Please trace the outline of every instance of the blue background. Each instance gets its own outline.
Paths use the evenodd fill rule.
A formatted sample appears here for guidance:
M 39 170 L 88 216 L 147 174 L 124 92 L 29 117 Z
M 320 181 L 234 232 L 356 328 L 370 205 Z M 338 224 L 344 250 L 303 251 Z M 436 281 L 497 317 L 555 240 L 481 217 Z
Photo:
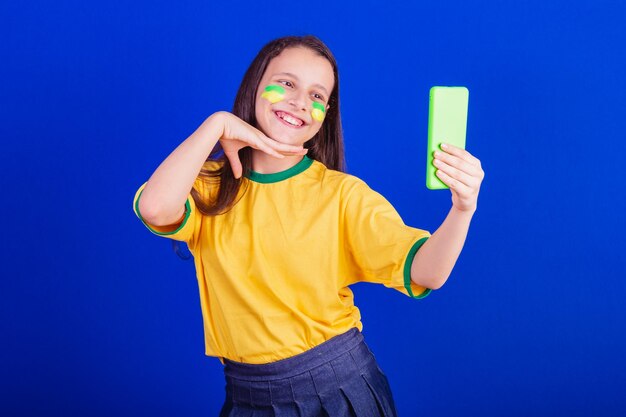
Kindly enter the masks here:
M 210 416 L 218 414 L 225 394 L 221 363 L 204 355 L 201 312 L 193 264 L 176 258 L 169 241 L 148 233 L 130 207 L 135 190 L 180 142 L 214 111 L 230 109 L 242 75 L 262 44 L 286 34 L 316 34 L 330 46 L 339 63 L 348 170 L 389 198 L 408 224 L 435 232 L 451 207 L 450 191 L 428 191 L 424 184 L 429 88 L 434 85 L 466 85 L 470 91 L 467 149 L 481 160 L 486 175 L 465 248 L 447 284 L 423 300 L 413 300 L 385 287 L 362 283 L 352 287 L 362 313 L 366 339 L 389 378 L 400 415 L 529 415 L 614 416 L 626 414 L 626 346 L 625 135 L 626 85 L 624 5 L 617 1 L 405 2 L 158 2 L 113 0 L 106 2 L 3 2 L 0 50 L 0 183 L 2 191 L 2 278 L 0 282 L 0 414 L 15 416 L 81 415 L 98 416 Z

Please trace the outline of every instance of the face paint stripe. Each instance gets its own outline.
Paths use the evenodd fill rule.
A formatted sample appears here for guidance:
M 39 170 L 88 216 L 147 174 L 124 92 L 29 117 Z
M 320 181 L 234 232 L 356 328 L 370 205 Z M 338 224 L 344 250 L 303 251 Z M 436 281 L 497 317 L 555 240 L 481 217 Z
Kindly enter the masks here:
M 265 87 L 264 91 L 267 92 L 274 91 L 280 94 L 285 94 L 285 90 L 282 86 L 274 85 L 269 85 Z
M 273 104 L 280 101 L 284 99 L 285 90 L 282 86 L 270 85 L 265 87 L 264 91 L 261 95 L 261 97 L 266 99 Z
M 282 100 L 283 100 L 284 96 L 275 92 L 266 92 L 262 94 L 262 97 L 266 99 L 272 103 L 273 104 Z
M 311 111 L 311 115 L 313 119 L 319 122 L 323 121 L 325 117 L 325 108 L 322 104 L 317 102 L 313 102 L 312 104 L 313 110 Z
M 322 104 L 317 102 L 313 102 L 313 108 L 316 109 L 321 110 L 324 114 L 325 112 L 325 108 Z
M 325 116 L 320 110 L 316 109 L 314 109 L 311 113 L 313 119 L 319 122 L 323 121 Z

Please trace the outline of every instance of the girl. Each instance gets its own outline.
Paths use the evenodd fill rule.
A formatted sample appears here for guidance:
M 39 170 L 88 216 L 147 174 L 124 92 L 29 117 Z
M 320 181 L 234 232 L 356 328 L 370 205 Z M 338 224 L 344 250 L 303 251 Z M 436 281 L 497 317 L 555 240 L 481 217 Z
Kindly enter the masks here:
M 440 288 L 447 279 L 462 248 L 476 205 L 483 174 L 479 161 L 465 151 L 449 146 L 435 156 L 439 177 L 452 189 L 452 208 L 446 220 L 432 236 L 427 231 L 406 226 L 390 203 L 360 180 L 343 172 L 343 143 L 339 107 L 339 81 L 336 61 L 327 47 L 314 36 L 278 38 L 263 47 L 244 76 L 232 113 L 220 111 L 207 118 L 200 127 L 168 156 L 135 195 L 134 212 L 153 233 L 186 242 L 194 256 L 204 322 L 206 355 L 217 356 L 225 366 L 226 398 L 220 416 L 248 416 L 255 410 L 271 416 L 397 416 L 388 381 L 362 336 L 360 314 L 348 285 L 362 281 L 380 283 L 414 298 L 424 298 L 431 290 Z

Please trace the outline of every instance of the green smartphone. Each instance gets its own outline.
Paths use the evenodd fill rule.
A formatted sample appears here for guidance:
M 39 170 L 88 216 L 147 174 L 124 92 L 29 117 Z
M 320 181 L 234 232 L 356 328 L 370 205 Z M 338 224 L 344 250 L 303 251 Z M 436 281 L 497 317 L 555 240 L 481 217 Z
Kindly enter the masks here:
M 436 168 L 433 164 L 434 159 L 433 155 L 435 150 L 440 150 L 441 143 L 447 143 L 465 150 L 468 103 L 469 93 L 467 87 L 453 87 L 435 86 L 430 89 L 428 129 L 428 139 L 426 185 L 428 189 L 446 189 L 450 188 L 435 175 Z

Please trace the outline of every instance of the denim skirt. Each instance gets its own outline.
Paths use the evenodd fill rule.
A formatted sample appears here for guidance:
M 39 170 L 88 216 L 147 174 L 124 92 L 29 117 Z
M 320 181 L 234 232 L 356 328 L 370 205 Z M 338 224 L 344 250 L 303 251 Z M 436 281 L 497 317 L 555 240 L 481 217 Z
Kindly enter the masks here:
M 397 415 L 388 380 L 378 365 L 373 354 L 365 343 L 362 333 L 356 328 L 352 329 L 302 353 L 282 360 L 265 364 L 249 364 L 232 361 L 224 358 L 224 370 L 226 382 L 226 399 L 219 417 L 292 417 L 346 416 L 365 417 L 396 417 Z

